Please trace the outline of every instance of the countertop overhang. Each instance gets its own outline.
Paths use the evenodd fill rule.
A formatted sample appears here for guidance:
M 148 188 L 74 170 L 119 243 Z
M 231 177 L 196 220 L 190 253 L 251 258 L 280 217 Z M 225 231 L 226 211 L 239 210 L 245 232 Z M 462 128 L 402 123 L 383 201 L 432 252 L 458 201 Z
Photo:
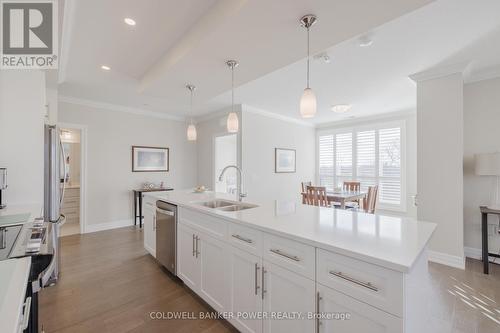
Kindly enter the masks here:
M 258 207 L 234 212 L 230 212 L 204 207 L 198 203 L 218 199 L 235 200 L 234 195 L 213 192 L 195 193 L 191 190 L 176 190 L 178 191 L 144 193 L 149 197 L 183 207 L 199 211 L 231 222 L 238 223 L 270 233 L 288 238 L 323 249 L 331 251 L 401 272 L 409 272 L 419 256 L 424 250 L 436 227 L 436 224 L 407 217 L 374 214 L 324 207 L 305 205 L 297 201 L 284 200 L 262 201 L 249 197 L 244 202 L 258 205 Z

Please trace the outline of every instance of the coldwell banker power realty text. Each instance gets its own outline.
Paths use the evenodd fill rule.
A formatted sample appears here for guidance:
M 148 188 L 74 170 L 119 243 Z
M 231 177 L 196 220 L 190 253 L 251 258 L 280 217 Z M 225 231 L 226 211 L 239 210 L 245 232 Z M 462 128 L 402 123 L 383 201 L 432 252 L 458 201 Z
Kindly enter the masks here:
M 57 25 L 57 0 L 33 0 L 29 1 L 19 0 L 0 0 L 1 35 L 1 48 L 0 52 L 1 56 L 0 69 L 56 69 L 58 64 Z

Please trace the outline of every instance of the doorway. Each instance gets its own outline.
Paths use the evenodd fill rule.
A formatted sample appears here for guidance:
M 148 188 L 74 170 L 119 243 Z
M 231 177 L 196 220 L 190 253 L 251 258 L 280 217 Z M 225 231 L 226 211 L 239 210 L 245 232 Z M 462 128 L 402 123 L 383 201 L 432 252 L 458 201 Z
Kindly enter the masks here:
M 83 233 L 85 224 L 84 223 L 84 194 L 85 154 L 85 128 L 77 125 L 72 126 L 63 124 L 59 124 L 60 136 L 64 158 L 60 161 L 61 179 L 61 183 L 65 186 L 62 192 L 61 213 L 66 216 L 66 221 L 61 227 L 60 235 L 65 236 Z
M 219 176 L 225 166 L 238 164 L 237 149 L 237 134 L 225 134 L 214 137 L 214 142 L 214 187 L 215 192 L 224 193 L 229 193 L 233 194 L 237 192 L 237 173 L 235 169 L 228 169 L 222 180 L 219 182 Z

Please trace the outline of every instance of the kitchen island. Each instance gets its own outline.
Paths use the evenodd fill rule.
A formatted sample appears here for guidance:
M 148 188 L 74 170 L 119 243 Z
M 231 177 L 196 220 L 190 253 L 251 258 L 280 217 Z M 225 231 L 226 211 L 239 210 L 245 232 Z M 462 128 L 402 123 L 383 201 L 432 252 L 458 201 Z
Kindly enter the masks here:
M 421 332 L 427 329 L 424 291 L 428 284 L 426 246 L 435 228 L 435 224 L 419 221 L 409 218 L 367 214 L 344 210 L 303 205 L 299 202 L 285 201 L 262 202 L 249 198 L 242 207 L 232 196 L 212 192 L 196 193 L 189 190 L 164 193 L 150 193 L 145 195 L 145 221 L 144 230 L 145 248 L 155 257 L 154 233 L 156 229 L 155 210 L 157 200 L 164 201 L 178 206 L 177 251 L 177 275 L 189 287 L 242 332 L 353 332 L 357 331 L 382 332 Z

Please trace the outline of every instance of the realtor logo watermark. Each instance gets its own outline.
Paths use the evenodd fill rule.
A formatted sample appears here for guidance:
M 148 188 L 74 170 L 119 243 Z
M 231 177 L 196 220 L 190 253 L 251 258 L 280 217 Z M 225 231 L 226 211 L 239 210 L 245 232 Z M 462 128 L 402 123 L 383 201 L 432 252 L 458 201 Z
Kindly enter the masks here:
M 56 69 L 58 65 L 58 58 L 57 53 L 58 49 L 57 42 L 58 38 L 57 31 L 57 4 L 56 0 L 33 0 L 29 1 L 15 0 L 0 0 L 1 36 L 1 44 L 0 54 L 1 58 L 0 69 Z

